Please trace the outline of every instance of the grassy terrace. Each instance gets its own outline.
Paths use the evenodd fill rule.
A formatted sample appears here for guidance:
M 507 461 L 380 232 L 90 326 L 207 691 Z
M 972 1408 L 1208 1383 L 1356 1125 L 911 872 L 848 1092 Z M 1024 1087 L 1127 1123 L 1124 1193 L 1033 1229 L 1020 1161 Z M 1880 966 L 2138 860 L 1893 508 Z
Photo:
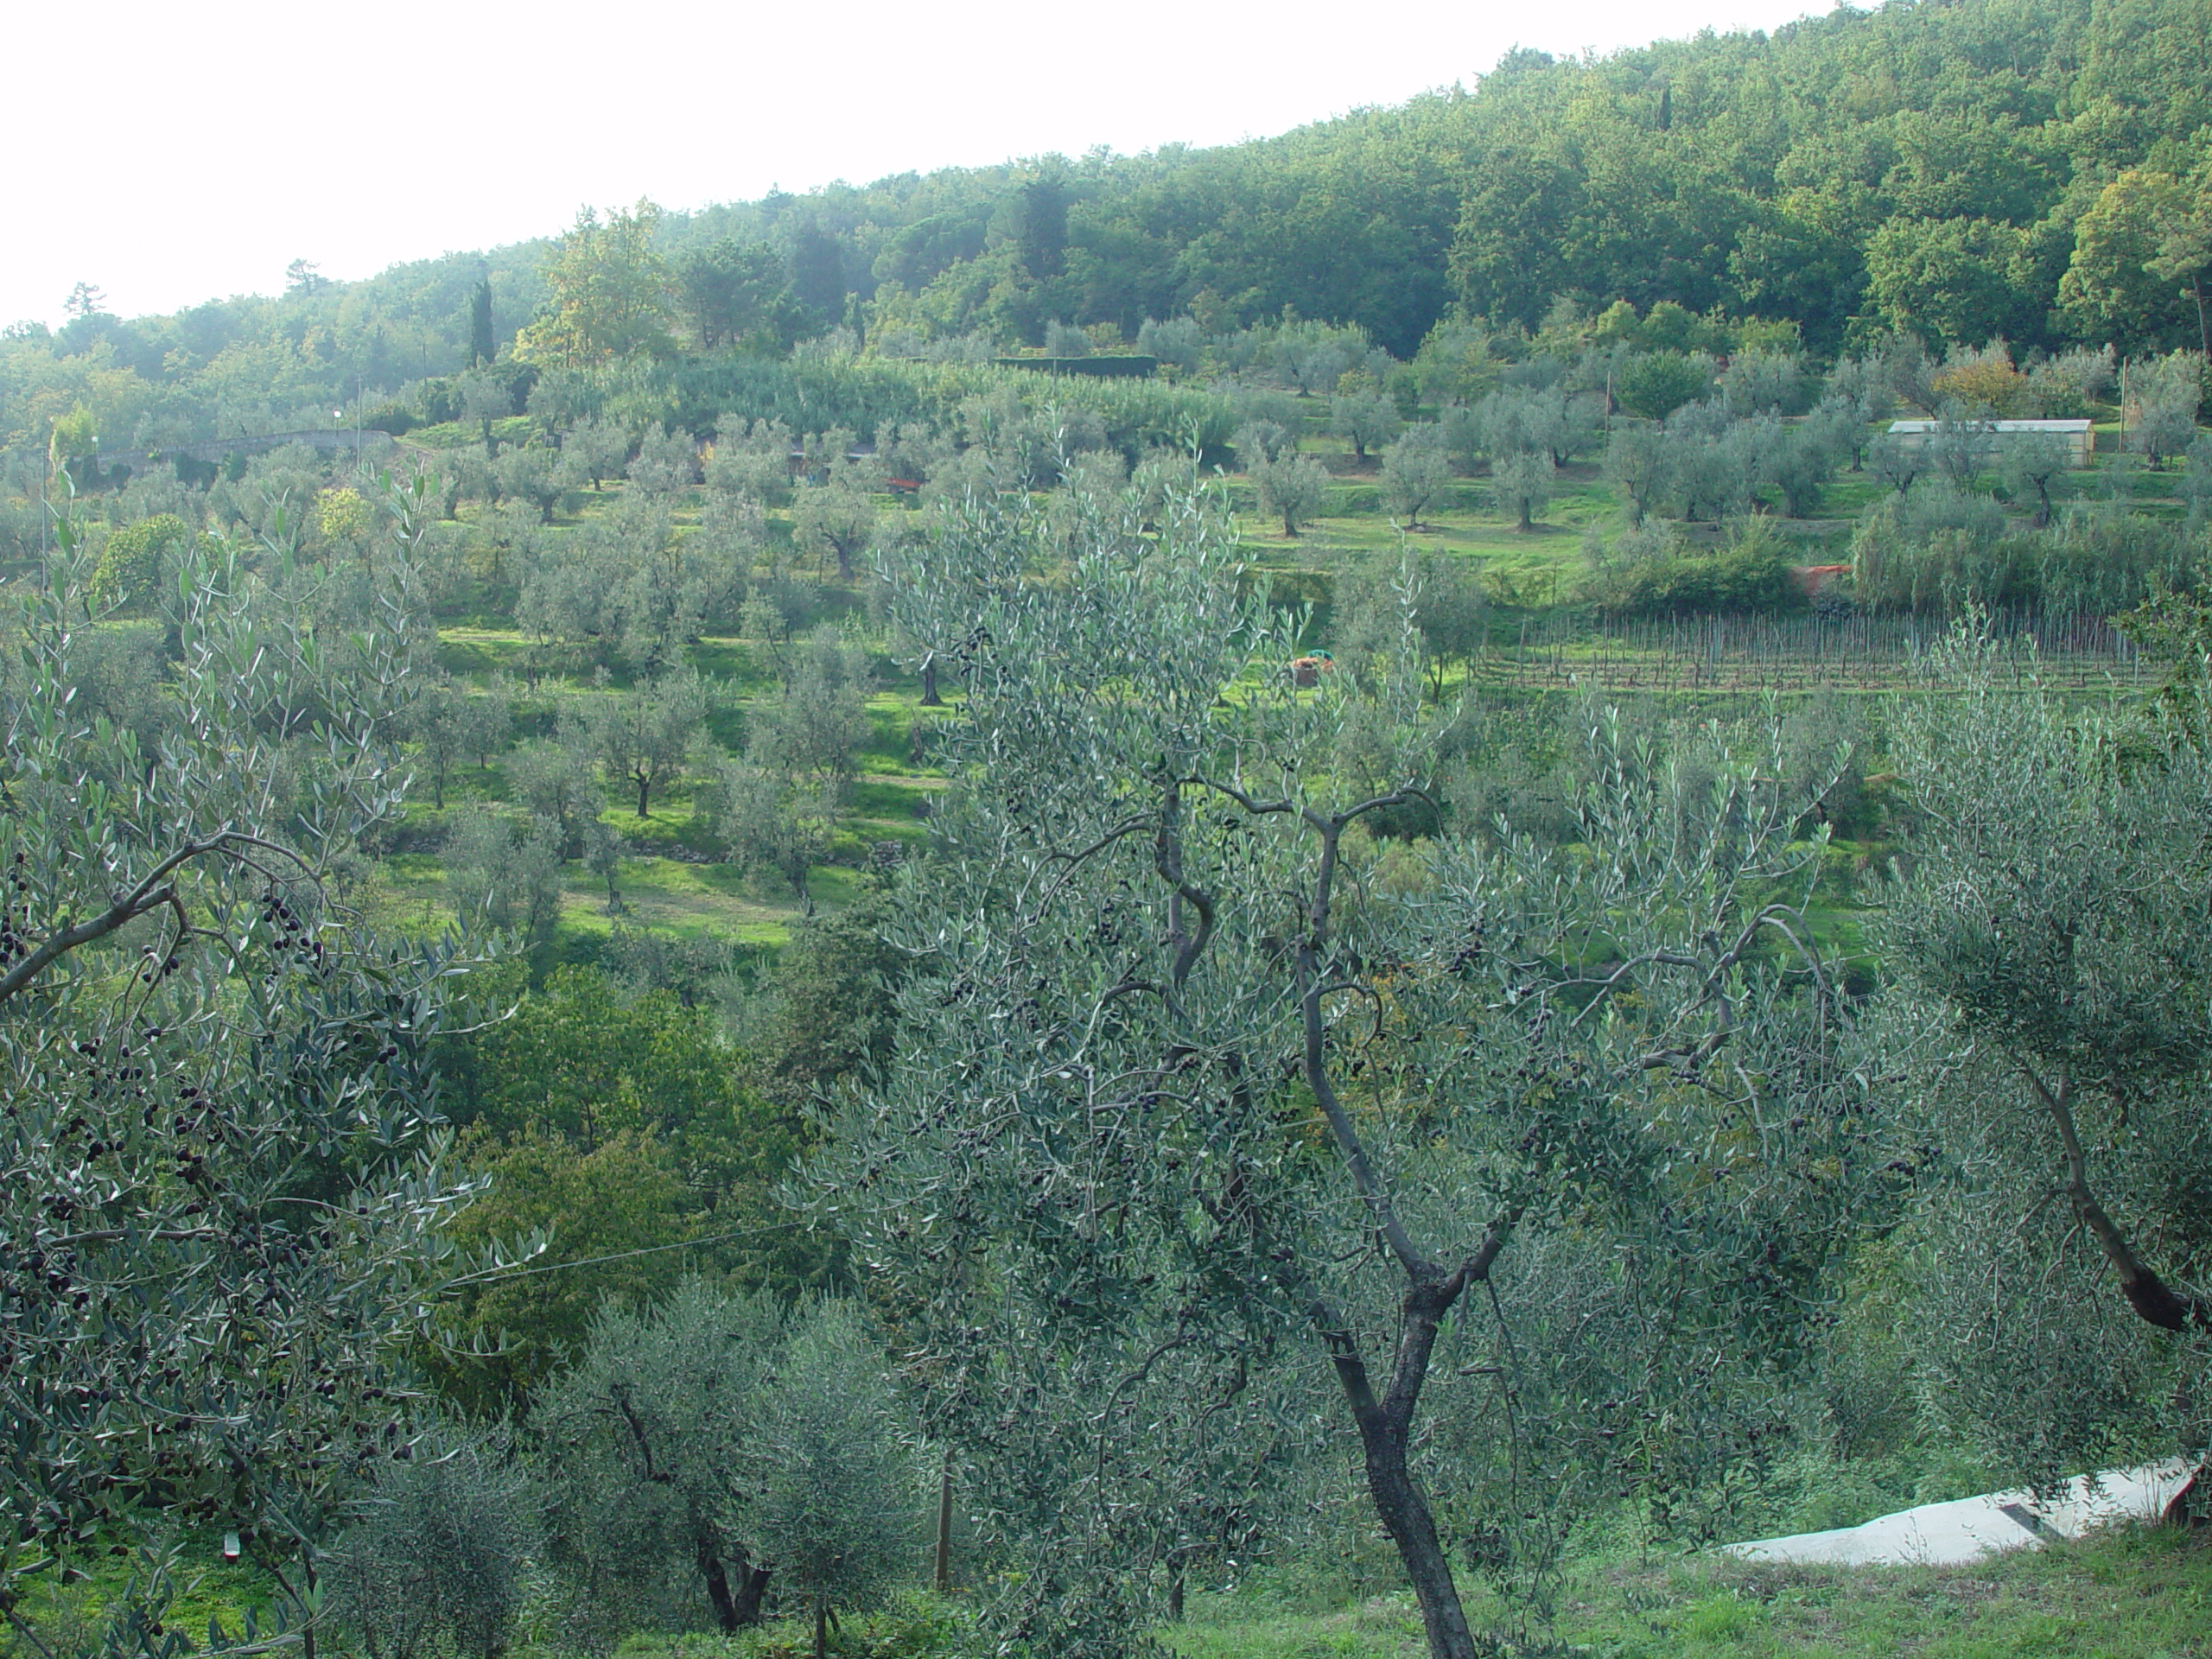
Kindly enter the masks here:
M 2212 1652 L 2212 1543 L 2176 1529 L 2123 1529 L 2085 1544 L 2012 1554 L 1971 1567 L 1856 1568 L 1756 1564 L 1717 1558 L 1586 1564 L 1568 1580 L 1551 1624 L 1516 1625 L 1504 1605 L 1475 1593 L 1469 1608 L 1478 1628 L 1511 1629 L 1517 1641 L 1503 1655 L 1587 1656 L 1589 1659 L 1988 1659 L 2040 1654 L 2076 1659 L 2178 1659 Z M 1191 1620 L 1166 1637 L 1183 1659 L 1420 1659 L 1426 1651 L 1411 1599 L 1390 1595 L 1328 1608 L 1261 1592 L 1197 1599 Z

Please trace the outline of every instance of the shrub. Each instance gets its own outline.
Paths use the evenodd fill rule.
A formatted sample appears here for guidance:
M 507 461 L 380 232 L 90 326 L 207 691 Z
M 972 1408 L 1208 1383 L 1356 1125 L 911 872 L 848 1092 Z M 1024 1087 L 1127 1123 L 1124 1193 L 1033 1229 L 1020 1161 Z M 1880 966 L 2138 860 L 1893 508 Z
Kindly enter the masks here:
M 1705 397 L 1713 384 L 1713 362 L 1701 353 L 1693 354 L 1663 350 L 1633 358 L 1618 372 L 1613 387 L 1616 401 L 1629 413 L 1650 419 L 1663 419 L 1679 407 Z
M 1803 608 L 1804 594 L 1783 553 L 1751 537 L 1732 547 L 1711 555 L 1659 555 L 1609 570 L 1600 578 L 1590 595 L 1601 611 L 1618 616 L 1671 616 L 1707 613 L 1770 613 Z

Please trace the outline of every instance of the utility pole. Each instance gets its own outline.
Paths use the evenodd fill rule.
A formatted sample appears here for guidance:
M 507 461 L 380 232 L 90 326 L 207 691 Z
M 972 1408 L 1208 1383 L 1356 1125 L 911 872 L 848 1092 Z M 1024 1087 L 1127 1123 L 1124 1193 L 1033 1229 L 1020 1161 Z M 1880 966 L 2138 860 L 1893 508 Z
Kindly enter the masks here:
M 950 1556 L 953 1497 L 953 1475 L 950 1449 L 947 1447 L 941 1471 L 933 1557 L 933 1587 L 939 1596 L 948 1595 L 950 1591 Z

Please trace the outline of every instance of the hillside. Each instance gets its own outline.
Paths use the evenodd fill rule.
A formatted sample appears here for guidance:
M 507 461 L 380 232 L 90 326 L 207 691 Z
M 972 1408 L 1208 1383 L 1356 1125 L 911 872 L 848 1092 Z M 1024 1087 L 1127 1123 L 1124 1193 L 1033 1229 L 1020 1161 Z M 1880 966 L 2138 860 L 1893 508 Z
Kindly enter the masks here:
M 2207 1551 L 2180 1527 L 1952 1572 L 1841 1573 L 1692 1560 L 1705 1548 L 2179 1456 L 2210 1490 L 2212 872 L 2212 440 L 2199 295 L 2212 265 L 2207 5 L 1954 0 L 1559 63 L 1523 54 L 1474 86 L 1224 149 L 1020 162 L 702 210 L 588 209 L 543 241 L 149 319 L 81 315 L 0 339 L 0 1659 L 241 1659 L 269 1650 L 563 1659 L 1302 1655 L 2195 1651 Z
M 1767 35 L 1707 35 L 1579 62 L 1517 54 L 1478 84 L 1241 145 L 932 173 L 660 216 L 652 237 L 674 276 L 669 350 L 782 350 L 810 331 L 844 322 L 900 349 L 969 335 L 1038 345 L 1053 321 L 1135 340 L 1146 321 L 1188 315 L 1210 334 L 1284 315 L 1356 327 L 1402 359 L 1448 313 L 1534 328 L 1562 296 L 1593 313 L 1617 301 L 1794 324 L 1815 353 L 1834 354 L 1875 327 L 1905 326 L 1936 341 L 2050 350 L 2076 342 L 2138 351 L 2202 342 L 2196 298 L 2212 249 L 2202 227 L 2212 23 L 2196 0 L 1961 0 L 1833 13 Z M 461 367 L 471 347 L 471 292 L 488 275 L 501 342 L 544 305 L 550 240 L 397 268 L 361 283 L 326 283 L 305 269 L 282 299 L 218 301 L 168 317 L 120 320 L 93 309 L 55 334 L 19 326 L 0 351 L 0 445 L 41 444 L 51 419 L 82 401 L 110 435 L 137 443 L 283 429 L 292 415 Z

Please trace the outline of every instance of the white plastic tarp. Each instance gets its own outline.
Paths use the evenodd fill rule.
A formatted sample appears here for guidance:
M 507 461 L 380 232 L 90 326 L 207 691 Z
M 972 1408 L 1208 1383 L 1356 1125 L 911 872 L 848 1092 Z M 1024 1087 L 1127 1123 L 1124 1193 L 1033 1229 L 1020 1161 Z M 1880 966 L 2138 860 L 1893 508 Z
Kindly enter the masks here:
M 2183 1459 L 2167 1463 L 2076 1478 L 2052 1501 L 2039 1502 L 2034 1491 L 2024 1489 L 1918 1507 L 1876 1518 L 1860 1526 L 1728 1545 L 1724 1551 L 1749 1560 L 1809 1563 L 1963 1566 L 1997 1552 L 2079 1537 L 2094 1527 L 2120 1520 L 2155 1520 L 2187 1482 L 2191 1466 Z

